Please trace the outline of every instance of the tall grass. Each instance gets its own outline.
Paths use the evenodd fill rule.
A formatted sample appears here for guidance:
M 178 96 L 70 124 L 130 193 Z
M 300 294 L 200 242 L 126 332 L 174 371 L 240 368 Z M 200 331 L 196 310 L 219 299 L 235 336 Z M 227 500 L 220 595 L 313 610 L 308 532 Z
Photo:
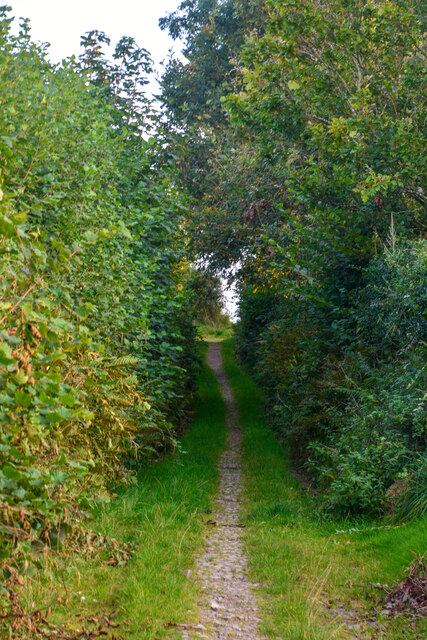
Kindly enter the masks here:
M 396 506 L 394 512 L 394 517 L 395 521 L 401 521 L 412 518 L 423 517 L 427 517 L 427 457 L 425 457 L 419 467 L 408 479 L 408 485 L 396 502 Z

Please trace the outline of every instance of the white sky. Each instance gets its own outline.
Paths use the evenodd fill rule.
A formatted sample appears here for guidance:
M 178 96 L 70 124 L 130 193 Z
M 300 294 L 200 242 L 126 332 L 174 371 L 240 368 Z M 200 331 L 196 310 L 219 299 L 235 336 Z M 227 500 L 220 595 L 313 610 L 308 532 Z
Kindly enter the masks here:
M 167 57 L 169 49 L 173 47 L 176 52 L 180 52 L 180 43 L 173 41 L 166 32 L 160 30 L 158 23 L 159 18 L 176 9 L 182 0 L 117 0 L 73 0 L 69 2 L 62 0 L 5 0 L 5 4 L 12 6 L 12 16 L 30 18 L 31 22 L 33 40 L 51 43 L 50 58 L 55 62 L 59 62 L 64 58 L 74 54 L 78 56 L 80 47 L 80 36 L 86 32 L 95 29 L 106 32 L 114 46 L 123 35 L 133 37 L 138 45 L 149 50 L 158 70 L 161 61 Z

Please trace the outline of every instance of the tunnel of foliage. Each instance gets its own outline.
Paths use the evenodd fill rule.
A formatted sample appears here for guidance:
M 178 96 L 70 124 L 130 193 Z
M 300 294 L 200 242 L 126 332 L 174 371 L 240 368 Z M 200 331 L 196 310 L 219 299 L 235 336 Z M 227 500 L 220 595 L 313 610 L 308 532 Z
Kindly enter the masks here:
M 427 512 L 426 404 L 427 300 L 427 230 L 424 140 L 425 8 L 422 0 L 329 0 L 325 2 L 285 0 L 193 0 L 184 2 L 160 24 L 184 42 L 185 62 L 171 61 L 163 77 L 163 101 L 182 183 L 193 198 L 194 244 L 216 273 L 232 269 L 240 290 L 240 320 L 238 328 L 238 354 L 264 388 L 273 426 L 289 443 L 293 459 L 322 491 L 325 516 L 383 512 L 388 505 L 406 515 Z
M 103 52 L 110 42 L 103 32 L 91 32 L 82 37 L 83 54 L 54 66 L 48 60 L 46 47 L 32 43 L 27 20 L 22 22 L 19 35 L 12 35 L 8 9 L 0 9 L 0 180 L 0 498 L 1 502 L 0 553 L 4 568 L 3 579 L 11 579 L 15 567 L 31 576 L 40 565 L 37 553 L 44 545 L 56 546 L 71 529 L 80 525 L 98 501 L 108 499 L 112 486 L 133 481 L 138 465 L 174 444 L 175 435 L 186 418 L 186 405 L 191 395 L 196 360 L 191 297 L 186 289 L 191 270 L 187 258 L 186 201 L 174 185 L 170 166 L 159 161 L 152 129 L 155 117 L 144 91 L 152 64 L 147 52 L 128 37 L 120 40 L 110 61 Z
M 236 280 L 240 296 L 237 354 L 263 387 L 273 427 L 289 444 L 294 465 L 301 468 L 321 491 L 322 513 L 329 517 L 381 513 L 390 505 L 401 518 L 427 513 L 427 238 L 424 138 L 425 14 L 422 0 L 185 0 L 160 26 L 184 43 L 184 58 L 169 60 L 162 81 L 162 113 L 155 110 L 144 89 L 153 66 L 147 51 L 125 36 L 108 56 L 110 40 L 103 32 L 93 31 L 82 36 L 82 54 L 56 65 L 49 62 L 46 46 L 33 44 L 27 20 L 14 36 L 7 7 L 0 7 L 0 553 L 3 571 L 0 599 L 21 572 L 30 576 L 41 567 L 39 549 L 58 546 L 118 484 L 133 482 L 139 465 L 175 444 L 192 392 L 196 367 L 194 322 L 218 319 L 222 303 L 218 273 Z M 196 256 L 214 275 L 201 275 L 189 266 Z

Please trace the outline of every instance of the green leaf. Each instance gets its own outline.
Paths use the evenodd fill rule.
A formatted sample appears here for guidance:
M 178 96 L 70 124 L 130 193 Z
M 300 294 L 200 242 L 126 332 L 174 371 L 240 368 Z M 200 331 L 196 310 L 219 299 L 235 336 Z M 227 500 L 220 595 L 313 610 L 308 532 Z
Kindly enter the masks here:
M 68 407 L 72 407 L 74 406 L 76 402 L 76 398 L 70 394 L 64 394 L 59 397 L 60 402 Z
M 15 360 L 12 355 L 12 351 L 11 347 L 7 344 L 3 342 L 0 342 L 0 364 L 7 365 L 11 364 L 16 361 Z
M 29 407 L 33 399 L 31 395 L 22 391 L 18 388 L 15 392 L 15 402 L 19 405 L 23 407 Z
M 24 373 L 23 370 L 19 370 L 19 372 L 15 375 L 12 378 L 15 383 L 19 385 L 23 385 L 28 382 L 29 376 Z
M 26 222 L 27 220 L 28 215 L 26 211 L 20 211 L 22 212 L 17 212 L 12 214 L 11 217 L 11 221 L 16 225 L 20 225 Z
M 1 469 L 3 475 L 12 480 L 17 481 L 21 480 L 22 476 L 22 475 L 18 470 L 11 466 L 6 464 Z
M 15 228 L 11 220 L 5 216 L 0 214 L 0 234 L 8 236 L 13 236 L 15 233 Z

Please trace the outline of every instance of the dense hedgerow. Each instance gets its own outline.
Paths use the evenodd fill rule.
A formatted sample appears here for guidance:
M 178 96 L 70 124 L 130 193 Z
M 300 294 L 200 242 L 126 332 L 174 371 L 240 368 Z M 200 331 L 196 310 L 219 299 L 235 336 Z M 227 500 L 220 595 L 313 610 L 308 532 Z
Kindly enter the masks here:
M 156 139 L 149 136 L 150 106 L 142 91 L 151 65 L 148 54 L 129 38 L 119 41 L 111 64 L 103 57 L 101 45 L 109 39 L 95 31 L 84 38 L 85 48 L 80 60 L 71 59 L 55 66 L 48 62 L 44 48 L 32 43 L 27 22 L 23 23 L 20 34 L 12 37 L 5 7 L 0 15 L 0 425 L 0 496 L 1 504 L 0 547 L 7 577 L 15 566 L 31 574 L 39 563 L 30 551 L 58 542 L 58 537 L 85 519 L 94 503 L 107 497 L 114 483 L 132 481 L 131 469 L 174 441 L 174 428 L 184 419 L 195 363 L 191 302 L 186 290 L 189 268 L 186 259 L 185 202 L 175 189 L 168 168 L 156 163 Z

